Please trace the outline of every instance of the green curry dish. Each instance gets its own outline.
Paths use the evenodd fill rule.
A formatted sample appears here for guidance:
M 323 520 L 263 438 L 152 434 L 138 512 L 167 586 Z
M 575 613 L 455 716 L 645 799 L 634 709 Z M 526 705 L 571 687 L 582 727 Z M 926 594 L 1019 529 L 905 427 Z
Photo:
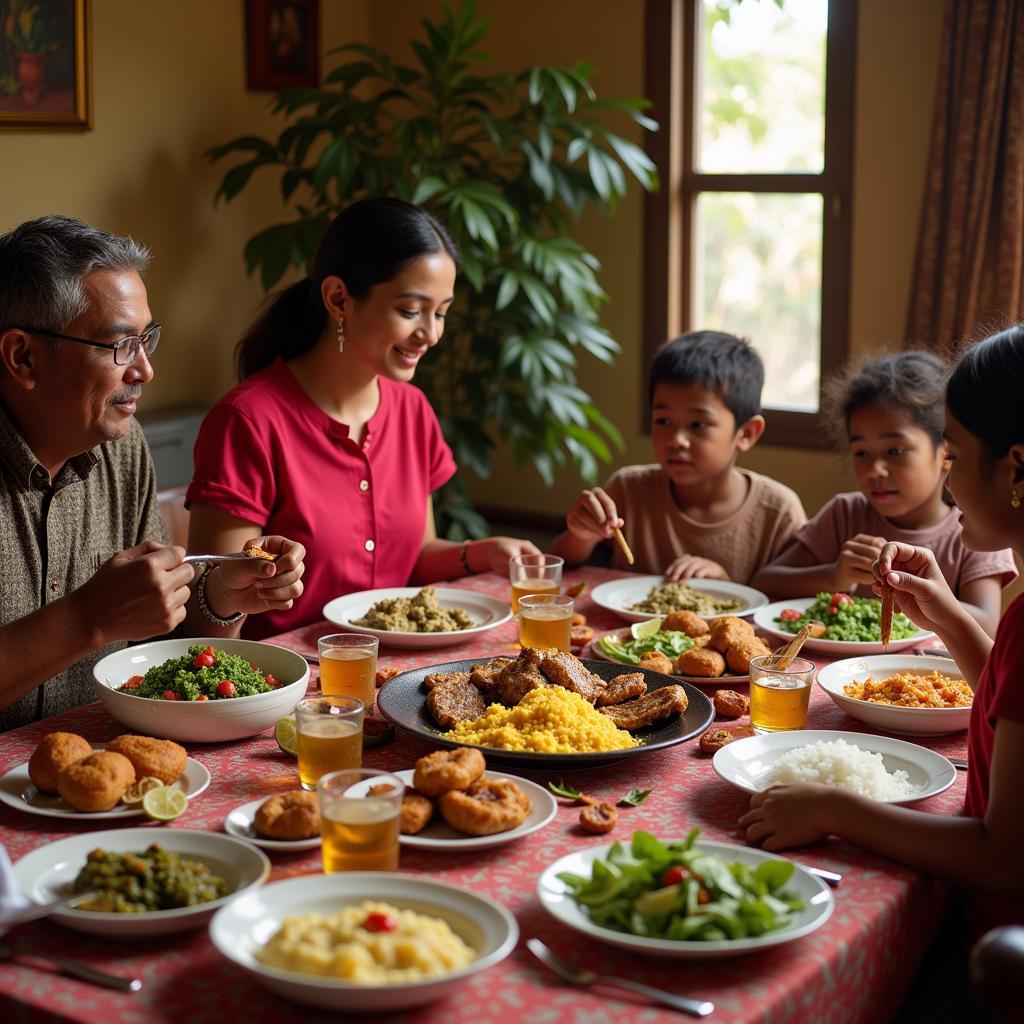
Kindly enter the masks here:
M 794 864 L 785 860 L 766 860 L 755 867 L 745 862 L 730 862 L 694 847 L 699 830 L 693 829 L 683 842 L 663 842 L 644 830 L 634 833 L 629 848 L 618 842 L 612 844 L 606 858 L 593 861 L 589 878 L 566 871 L 557 876 L 568 888 L 573 899 L 595 925 L 644 937 L 683 941 L 721 941 L 756 937 L 785 928 L 806 905 L 785 887 L 794 873 Z
M 814 603 L 797 618 L 776 618 L 775 622 L 782 631 L 796 634 L 804 624 L 816 622 L 825 625 L 825 632 L 818 638 L 832 641 L 881 643 L 881 600 L 876 598 L 863 598 L 838 595 L 842 600 L 836 601 L 832 593 L 823 592 L 818 594 Z M 891 640 L 901 640 L 914 635 L 918 630 L 905 614 L 898 613 L 893 614 Z
M 136 696 L 153 699 L 193 701 L 201 699 L 214 700 L 256 695 L 277 688 L 266 680 L 276 681 L 244 658 L 219 649 L 212 649 L 201 644 L 194 644 L 189 647 L 186 655 L 165 662 L 148 670 L 136 687 L 127 687 L 124 691 Z M 226 681 L 230 681 L 234 687 L 221 686 Z M 210 657 L 200 657 L 212 651 L 212 662 Z
M 682 631 L 660 630 L 649 637 L 620 641 L 611 634 L 607 634 L 598 641 L 598 645 L 603 653 L 615 661 L 633 665 L 637 665 L 645 655 L 655 652 L 663 654 L 674 661 L 682 653 L 694 646 L 694 640 Z

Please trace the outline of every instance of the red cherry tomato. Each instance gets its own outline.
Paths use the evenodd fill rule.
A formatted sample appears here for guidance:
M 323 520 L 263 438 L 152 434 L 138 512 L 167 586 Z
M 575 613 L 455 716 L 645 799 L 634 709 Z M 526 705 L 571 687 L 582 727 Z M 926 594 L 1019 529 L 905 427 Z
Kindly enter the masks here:
M 204 651 L 197 655 L 194 660 L 194 664 L 196 668 L 208 667 L 212 667 L 215 662 L 214 656 Z
M 206 653 L 215 656 L 217 651 L 211 646 L 207 646 L 202 653 Z
M 232 697 L 236 695 L 236 688 L 233 681 L 226 679 L 219 683 L 216 689 L 217 694 L 222 697 Z
M 182 699 L 175 691 L 167 690 L 163 694 L 164 699 L 172 701 L 178 701 Z
M 278 689 L 281 685 L 279 680 L 271 674 L 268 674 L 263 678 L 266 685 L 273 689 Z
M 688 869 L 681 865 L 674 865 L 666 870 L 662 875 L 661 882 L 663 886 L 668 886 L 678 884 L 685 880 L 689 875 Z
M 370 913 L 363 922 L 363 928 L 370 932 L 389 932 L 395 930 L 398 926 L 398 922 L 391 916 L 385 913 Z
M 127 680 L 120 688 L 122 690 L 129 690 L 138 689 L 143 679 L 143 675 L 134 675 Z
M 786 621 L 793 621 L 797 620 L 801 617 L 802 613 L 795 609 L 784 609 L 779 616 L 780 619 Z
M 208 701 L 209 699 L 207 695 L 205 694 L 201 694 L 195 699 L 198 701 Z

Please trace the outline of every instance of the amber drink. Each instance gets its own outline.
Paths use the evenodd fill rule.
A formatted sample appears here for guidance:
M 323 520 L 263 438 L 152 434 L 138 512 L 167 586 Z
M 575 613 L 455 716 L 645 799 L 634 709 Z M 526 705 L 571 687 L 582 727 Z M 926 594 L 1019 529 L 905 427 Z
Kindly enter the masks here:
M 814 664 L 804 659 L 794 659 L 787 668 L 781 670 L 777 667 L 778 659 L 773 656 L 752 659 L 750 663 L 750 719 L 752 729 L 759 734 L 805 728 L 807 722 L 809 698 L 814 675 Z
M 322 776 L 345 769 L 358 769 L 361 765 L 363 731 L 362 727 L 364 708 L 362 701 L 348 696 L 312 698 L 300 701 L 295 710 L 296 719 L 299 779 L 303 789 L 313 790 Z
M 512 557 L 509 563 L 509 575 L 511 586 L 511 604 L 514 615 L 519 613 L 519 598 L 531 594 L 558 594 L 561 584 L 564 560 L 557 555 L 537 554 L 523 554 Z
M 317 787 L 321 810 L 322 853 L 324 870 L 328 873 L 347 871 L 397 871 L 399 858 L 399 830 L 401 803 L 404 786 L 396 776 L 364 768 L 359 771 L 336 772 L 323 777 Z M 371 789 L 382 790 L 385 786 L 387 791 L 370 793 Z
M 377 638 L 358 634 L 333 634 L 322 638 L 318 641 L 319 657 L 320 690 L 322 694 L 332 696 L 343 695 L 359 698 L 368 710 L 374 708 L 376 663 L 379 642 Z
M 565 595 L 553 595 L 535 594 L 522 597 L 519 603 L 519 637 L 521 646 L 542 649 L 556 649 L 566 653 L 570 653 L 570 637 L 574 603 L 572 598 Z

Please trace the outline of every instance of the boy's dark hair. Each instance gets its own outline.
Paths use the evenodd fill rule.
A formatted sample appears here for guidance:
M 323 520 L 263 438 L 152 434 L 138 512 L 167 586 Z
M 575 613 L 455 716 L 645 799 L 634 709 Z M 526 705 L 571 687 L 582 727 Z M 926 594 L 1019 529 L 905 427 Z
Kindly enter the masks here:
M 663 383 L 684 385 L 696 384 L 717 392 L 734 417 L 737 429 L 760 412 L 761 394 L 764 381 L 764 368 L 761 359 L 748 342 L 728 333 L 713 331 L 698 331 L 684 334 L 662 345 L 654 356 L 649 373 L 649 397 L 652 402 L 656 384 Z
M 952 372 L 946 386 L 945 401 L 951 415 L 982 443 L 988 456 L 995 461 L 1002 458 L 1014 444 L 1024 443 L 1024 406 L 1021 399 L 1024 394 L 1024 325 L 1015 325 L 972 346 L 964 352 Z
M 942 442 L 944 423 L 943 395 L 948 372 L 948 364 L 934 353 L 923 351 L 907 351 L 901 353 L 875 358 L 854 368 L 845 370 L 832 377 L 825 385 L 822 410 L 826 425 L 838 448 L 848 444 L 850 416 L 855 412 L 870 406 L 880 406 L 903 414 L 914 424 L 925 431 L 936 448 Z

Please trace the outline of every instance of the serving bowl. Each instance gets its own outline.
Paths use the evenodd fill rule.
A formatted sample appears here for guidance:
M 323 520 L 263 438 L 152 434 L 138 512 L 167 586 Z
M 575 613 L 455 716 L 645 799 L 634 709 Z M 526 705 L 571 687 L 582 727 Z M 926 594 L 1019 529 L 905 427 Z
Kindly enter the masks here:
M 386 872 L 347 872 L 287 879 L 246 894 L 219 910 L 210 923 L 210 937 L 219 952 L 268 988 L 288 998 L 313 1006 L 347 1012 L 399 1010 L 431 1002 L 450 993 L 468 978 L 507 958 L 517 943 L 519 931 L 514 917 L 500 905 L 464 890 L 427 879 Z M 477 958 L 464 968 L 431 979 L 383 985 L 370 985 L 267 966 L 255 957 L 255 951 L 269 941 L 286 917 L 310 913 L 331 914 L 369 899 L 382 900 L 400 908 L 442 919 L 477 953 Z
M 817 676 L 818 684 L 840 708 L 853 717 L 879 730 L 900 735 L 917 736 L 939 736 L 968 729 L 971 707 L 937 708 L 916 708 L 895 706 L 857 699 L 844 694 L 844 687 L 853 682 L 861 682 L 870 677 L 878 682 L 896 673 L 907 672 L 926 674 L 934 671 L 950 676 L 964 678 L 955 663 L 949 658 L 900 655 L 881 655 L 837 661 L 821 668 Z
M 194 742 L 220 742 L 252 736 L 274 725 L 278 719 L 289 714 L 305 694 L 309 676 L 309 667 L 302 657 L 289 650 L 261 642 L 224 638 L 187 638 L 155 641 L 125 648 L 101 659 L 94 667 L 94 684 L 98 698 L 117 720 L 144 735 Z M 243 658 L 282 682 L 282 687 L 262 694 L 210 701 L 166 701 L 140 697 L 117 689 L 133 675 L 143 675 L 151 668 L 187 654 L 188 648 L 195 644 L 212 646 Z
M 644 621 L 654 617 L 650 612 L 636 611 L 632 606 L 645 600 L 651 591 L 666 582 L 662 575 L 631 575 L 601 583 L 591 591 L 591 597 L 595 604 L 613 612 L 623 619 L 633 622 Z M 737 609 L 700 616 L 708 620 L 728 616 L 746 617 L 769 602 L 764 593 L 748 586 L 729 581 L 692 578 L 678 581 L 717 600 L 738 600 L 742 603 Z

